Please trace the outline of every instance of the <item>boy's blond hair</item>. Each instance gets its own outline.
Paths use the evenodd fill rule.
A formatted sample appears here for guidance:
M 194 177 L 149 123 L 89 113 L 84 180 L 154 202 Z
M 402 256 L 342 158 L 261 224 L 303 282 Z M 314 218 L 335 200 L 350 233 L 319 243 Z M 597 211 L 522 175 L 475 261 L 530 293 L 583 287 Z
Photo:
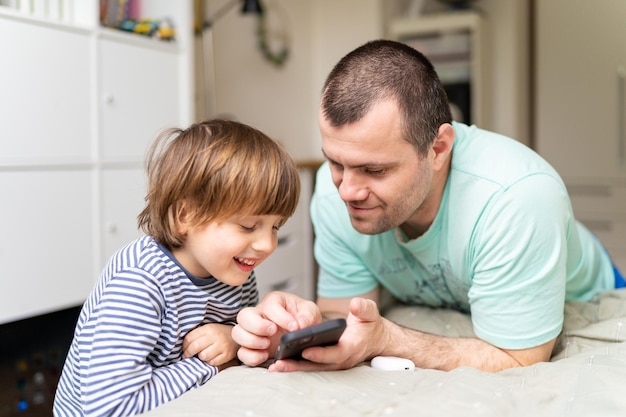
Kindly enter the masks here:
M 185 224 L 187 228 L 200 226 L 210 221 L 220 221 L 235 215 L 279 215 L 287 219 L 293 214 L 297 206 L 300 192 L 300 180 L 295 162 L 280 145 L 258 130 L 238 122 L 223 120 L 211 120 L 194 124 L 185 130 L 174 128 L 164 131 L 157 139 L 148 152 L 146 167 L 148 178 L 148 188 L 145 207 L 138 217 L 139 228 L 170 249 L 183 246 L 185 233 L 181 231 L 181 213 L 185 212 Z

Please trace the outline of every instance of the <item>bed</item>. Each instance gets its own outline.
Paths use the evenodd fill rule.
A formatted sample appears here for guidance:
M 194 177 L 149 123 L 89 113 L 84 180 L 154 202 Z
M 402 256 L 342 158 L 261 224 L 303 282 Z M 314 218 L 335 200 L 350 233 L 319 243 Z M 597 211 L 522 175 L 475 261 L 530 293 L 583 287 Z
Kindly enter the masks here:
M 461 368 L 448 372 L 420 369 L 413 371 L 384 371 L 371 368 L 368 362 L 346 371 L 302 373 L 270 373 L 266 369 L 241 366 L 228 368 L 204 385 L 145 415 L 150 417 L 169 416 L 183 417 L 208 416 L 278 417 L 365 416 L 576 416 L 595 417 L 626 416 L 626 289 L 607 292 L 588 302 L 574 302 L 566 304 L 564 329 L 557 342 L 551 362 L 494 373 L 481 372 L 471 368 Z M 394 305 L 384 313 L 391 320 L 410 327 L 447 336 L 469 336 L 473 334 L 469 317 L 455 311 Z

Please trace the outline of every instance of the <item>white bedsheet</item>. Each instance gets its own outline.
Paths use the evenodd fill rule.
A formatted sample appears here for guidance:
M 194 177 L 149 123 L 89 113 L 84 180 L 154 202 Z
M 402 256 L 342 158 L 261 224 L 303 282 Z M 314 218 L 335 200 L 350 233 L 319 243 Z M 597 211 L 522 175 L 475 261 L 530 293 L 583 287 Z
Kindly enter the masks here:
M 568 303 L 564 330 L 557 343 L 551 362 L 494 373 L 481 372 L 471 368 L 461 368 L 448 372 L 418 369 L 414 371 L 383 371 L 370 368 L 367 363 L 350 370 L 330 372 L 272 374 L 263 368 L 231 367 L 220 373 L 206 384 L 147 414 L 151 417 L 166 416 L 187 417 L 198 416 L 290 417 L 351 416 L 551 416 L 570 416 L 601 417 L 626 416 L 626 289 L 606 293 L 587 303 Z M 469 317 L 454 311 L 444 311 L 425 308 L 397 306 L 391 309 L 386 317 L 405 325 L 446 336 L 471 336 L 472 332 Z

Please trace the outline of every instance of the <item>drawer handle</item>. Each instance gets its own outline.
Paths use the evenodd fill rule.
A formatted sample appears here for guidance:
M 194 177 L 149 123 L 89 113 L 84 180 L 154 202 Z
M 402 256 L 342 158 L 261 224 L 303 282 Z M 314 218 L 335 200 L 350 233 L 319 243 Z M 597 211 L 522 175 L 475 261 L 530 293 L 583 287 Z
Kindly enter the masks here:
M 282 236 L 284 237 L 279 237 L 277 241 L 277 247 L 281 247 L 287 244 L 291 239 L 291 237 L 289 236 Z
M 626 98 L 626 87 L 625 83 L 626 77 L 626 70 L 621 64 L 617 69 L 618 100 L 617 107 L 618 114 L 617 119 L 618 126 L 617 127 L 617 155 L 619 159 L 619 164 L 623 167 L 626 163 L 626 127 L 624 124 L 624 120 L 626 116 L 624 113 L 624 101 Z

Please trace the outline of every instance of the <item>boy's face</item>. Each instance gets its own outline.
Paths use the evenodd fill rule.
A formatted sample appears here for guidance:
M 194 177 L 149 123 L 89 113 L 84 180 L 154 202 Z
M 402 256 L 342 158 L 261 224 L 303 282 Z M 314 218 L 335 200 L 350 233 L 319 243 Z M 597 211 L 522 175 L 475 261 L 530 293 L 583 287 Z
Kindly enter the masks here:
M 260 264 L 276 249 L 278 225 L 282 223 L 283 217 L 276 215 L 259 215 L 242 217 L 234 216 L 222 221 L 212 221 L 202 226 L 188 230 L 185 242 L 183 246 L 173 251 L 174 256 L 190 273 L 199 278 L 206 278 L 211 276 L 228 285 L 239 286 L 246 282 L 252 270 Z

